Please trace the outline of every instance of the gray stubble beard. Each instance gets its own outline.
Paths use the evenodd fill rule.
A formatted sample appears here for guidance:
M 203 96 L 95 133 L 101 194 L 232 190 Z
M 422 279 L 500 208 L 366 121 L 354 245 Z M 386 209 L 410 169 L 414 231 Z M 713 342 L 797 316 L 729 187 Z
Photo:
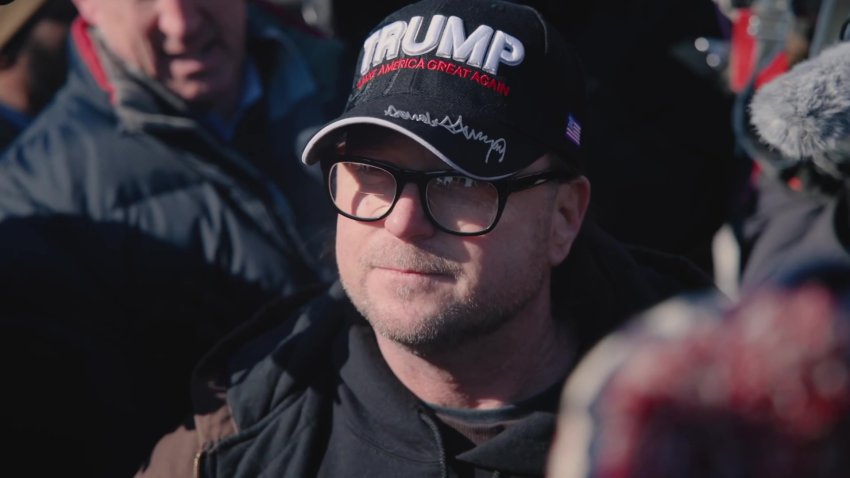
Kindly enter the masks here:
M 385 322 L 391 318 L 377 319 L 378 309 L 368 297 L 354 297 L 343 281 L 343 286 L 360 314 L 369 322 L 376 333 L 418 355 L 429 355 L 442 353 L 459 347 L 468 342 L 491 334 L 515 317 L 537 296 L 543 283 L 543 270 L 537 270 L 531 280 L 516 285 L 520 292 L 514 296 L 514 300 L 506 302 L 496 295 L 483 297 L 479 300 L 473 297 L 449 304 L 436 313 L 418 320 L 414 327 L 404 330 L 398 327 L 391 327 Z M 396 297 L 404 302 L 409 301 L 415 290 L 408 286 L 400 286 L 395 291 Z M 510 277 L 501 277 L 500 281 L 511 281 Z

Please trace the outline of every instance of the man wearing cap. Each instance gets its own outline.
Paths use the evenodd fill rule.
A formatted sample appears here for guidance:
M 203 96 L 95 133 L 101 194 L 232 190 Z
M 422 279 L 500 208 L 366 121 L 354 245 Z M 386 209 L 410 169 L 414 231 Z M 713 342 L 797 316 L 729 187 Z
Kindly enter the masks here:
M 580 173 L 583 82 L 577 58 L 534 9 L 506 2 L 425 0 L 403 8 L 385 19 L 364 42 L 346 112 L 312 137 L 303 155 L 306 164 L 321 163 L 331 200 L 338 213 L 335 253 L 341 281 L 322 294 L 294 297 L 271 306 L 212 351 L 196 369 L 194 392 L 196 411 L 193 423 L 162 438 L 140 476 L 367 476 L 371 477 L 542 476 L 562 383 L 581 352 L 624 317 L 684 287 L 706 285 L 682 265 L 644 251 L 640 259 L 682 274 L 673 279 L 632 255 L 585 221 L 591 186 Z
M 73 6 L 68 0 L 26 0 L 0 5 L 0 153 L 29 124 L 31 120 L 46 104 L 64 81 L 66 72 L 65 43 L 69 25 L 75 13 Z

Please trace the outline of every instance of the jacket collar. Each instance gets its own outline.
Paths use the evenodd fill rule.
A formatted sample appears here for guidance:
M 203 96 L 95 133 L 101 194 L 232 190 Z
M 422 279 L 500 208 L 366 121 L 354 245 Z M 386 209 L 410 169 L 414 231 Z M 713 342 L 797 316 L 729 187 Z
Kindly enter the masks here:
M 92 38 L 89 31 L 90 25 L 80 16 L 72 23 L 71 30 L 71 38 L 72 52 L 76 52 L 75 61 L 71 61 L 71 66 L 72 72 L 81 77 L 91 79 L 108 97 L 113 103 L 115 94 L 114 88 L 102 65 Z
M 201 359 L 193 372 L 191 391 L 194 411 L 194 418 L 201 447 L 208 448 L 225 438 L 236 434 L 240 429 L 256 423 L 277 404 L 289 397 L 274 395 L 275 384 L 285 376 L 310 372 L 311 360 L 295 361 L 303 370 L 286 371 L 274 367 L 266 368 L 266 374 L 250 384 L 246 384 L 246 376 L 257 364 L 268 363 L 275 364 L 274 351 L 279 347 L 281 337 L 292 339 L 294 329 L 309 332 L 310 326 L 301 320 L 290 317 L 319 292 L 320 287 L 309 287 L 302 291 L 269 303 L 258 312 L 255 317 L 238 327 Z M 341 288 L 330 290 L 328 303 L 336 304 Z M 314 328 L 324 329 L 319 333 L 332 334 L 335 326 Z M 314 353 L 324 354 L 324 349 L 310 347 Z M 261 407 L 259 398 L 268 398 Z M 257 388 L 258 383 L 264 387 Z

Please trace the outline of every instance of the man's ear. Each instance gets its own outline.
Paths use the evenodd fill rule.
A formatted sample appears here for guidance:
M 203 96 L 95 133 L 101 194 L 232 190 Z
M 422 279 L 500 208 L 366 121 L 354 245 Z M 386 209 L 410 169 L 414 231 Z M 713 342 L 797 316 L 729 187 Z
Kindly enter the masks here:
M 552 225 L 550 233 L 549 256 L 550 262 L 553 267 L 561 263 L 568 255 L 574 241 L 579 232 L 588 208 L 591 187 L 586 177 L 581 176 L 573 180 L 559 185 L 554 202 Z

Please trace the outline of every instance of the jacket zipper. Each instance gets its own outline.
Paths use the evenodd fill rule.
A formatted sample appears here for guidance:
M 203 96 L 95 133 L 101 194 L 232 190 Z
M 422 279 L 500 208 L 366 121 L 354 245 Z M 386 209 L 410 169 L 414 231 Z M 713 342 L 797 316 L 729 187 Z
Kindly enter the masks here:
M 447 460 L 445 450 L 443 443 L 442 437 L 436 424 L 427 414 L 420 412 L 420 418 L 427 424 L 434 436 L 438 448 L 441 471 L 442 478 L 448 478 Z
M 193 461 L 193 478 L 200 478 L 201 474 L 201 464 L 205 451 L 206 450 L 202 449 L 195 454 Z
M 432 432 L 438 448 L 440 456 L 440 462 L 442 478 L 448 478 L 448 470 L 446 453 L 444 447 L 442 437 L 436 424 L 431 418 L 430 416 L 425 413 L 420 412 L 420 417 L 428 426 Z M 502 478 L 502 474 L 500 470 L 494 470 L 493 478 Z

